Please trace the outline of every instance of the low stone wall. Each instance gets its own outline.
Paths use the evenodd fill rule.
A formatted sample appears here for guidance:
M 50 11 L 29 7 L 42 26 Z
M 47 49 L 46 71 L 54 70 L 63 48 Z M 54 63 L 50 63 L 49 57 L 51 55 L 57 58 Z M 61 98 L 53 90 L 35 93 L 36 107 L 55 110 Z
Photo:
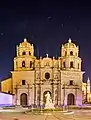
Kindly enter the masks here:
M 83 109 L 87 110 L 85 109 L 90 110 L 91 110 L 91 105 L 84 105 L 80 106 L 68 106 L 65 108 L 70 109 L 82 109 L 85 110 Z

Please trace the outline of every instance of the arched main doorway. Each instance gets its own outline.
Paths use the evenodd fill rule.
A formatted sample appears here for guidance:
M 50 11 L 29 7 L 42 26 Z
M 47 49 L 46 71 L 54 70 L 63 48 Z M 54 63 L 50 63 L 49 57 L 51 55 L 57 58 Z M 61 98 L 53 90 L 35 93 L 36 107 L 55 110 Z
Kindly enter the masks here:
M 22 106 L 26 106 L 27 104 L 27 94 L 26 93 L 22 93 L 20 97 L 20 103 Z
M 70 105 L 75 105 L 75 98 L 74 94 L 70 93 L 69 95 L 68 93 L 67 104 Z
M 51 92 L 49 91 L 45 91 L 43 94 L 43 102 L 45 105 L 46 101 L 46 97 L 44 96 L 48 93 L 46 92 L 49 92 L 51 97 Z

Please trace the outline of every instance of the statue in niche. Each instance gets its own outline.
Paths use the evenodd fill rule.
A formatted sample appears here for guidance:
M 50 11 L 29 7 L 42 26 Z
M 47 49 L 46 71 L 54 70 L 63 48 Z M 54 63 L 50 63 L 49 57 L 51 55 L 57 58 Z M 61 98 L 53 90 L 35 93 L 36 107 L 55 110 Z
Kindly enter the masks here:
M 56 95 L 58 92 L 56 88 L 55 93 Z
M 39 61 L 36 63 L 36 67 L 39 67 L 40 66 L 40 62 Z
M 49 66 L 49 62 L 46 62 L 45 66 Z
M 37 79 L 40 79 L 40 75 L 41 74 L 37 73 Z
M 57 67 L 58 65 L 57 61 L 54 62 L 54 67 Z
M 54 79 L 58 79 L 58 74 L 56 72 L 54 75 Z
M 46 99 L 46 103 L 50 103 L 51 97 L 49 92 L 47 92 L 46 96 L 45 94 Z
M 54 63 L 54 66 L 56 66 L 56 60 Z

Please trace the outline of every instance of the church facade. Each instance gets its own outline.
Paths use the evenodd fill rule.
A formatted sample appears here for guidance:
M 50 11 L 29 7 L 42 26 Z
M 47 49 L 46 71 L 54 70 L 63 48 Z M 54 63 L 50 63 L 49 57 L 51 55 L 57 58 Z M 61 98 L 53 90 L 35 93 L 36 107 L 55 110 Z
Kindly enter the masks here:
M 42 57 L 38 58 L 34 55 L 34 46 L 27 41 L 27 39 L 24 39 L 24 41 L 18 45 L 17 44 L 16 51 L 16 57 L 14 57 L 14 69 L 15 70 L 11 71 L 11 77 L 2 81 L 1 84 L 1 90 L 4 92 L 15 94 L 15 105 L 38 105 L 36 106 L 45 104 L 46 101 L 45 96 L 46 93 L 49 92 L 51 96 L 52 100 L 52 102 L 56 105 L 54 106 L 65 105 L 81 105 L 82 103 L 82 92 L 83 76 L 84 72 L 81 69 L 81 63 L 82 61 L 80 57 L 79 56 L 79 47 L 77 46 L 69 39 L 68 42 L 63 45 L 62 46 L 60 50 L 60 56 L 57 58 L 54 57 L 50 58 L 47 53 L 46 57 Z

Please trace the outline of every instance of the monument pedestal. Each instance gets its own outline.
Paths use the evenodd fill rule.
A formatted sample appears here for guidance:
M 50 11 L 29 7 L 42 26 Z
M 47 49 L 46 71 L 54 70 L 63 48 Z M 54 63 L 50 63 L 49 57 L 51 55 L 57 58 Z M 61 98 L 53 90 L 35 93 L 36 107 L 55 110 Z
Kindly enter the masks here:
M 49 104 L 45 104 L 45 109 L 54 109 L 55 108 L 53 103 Z

